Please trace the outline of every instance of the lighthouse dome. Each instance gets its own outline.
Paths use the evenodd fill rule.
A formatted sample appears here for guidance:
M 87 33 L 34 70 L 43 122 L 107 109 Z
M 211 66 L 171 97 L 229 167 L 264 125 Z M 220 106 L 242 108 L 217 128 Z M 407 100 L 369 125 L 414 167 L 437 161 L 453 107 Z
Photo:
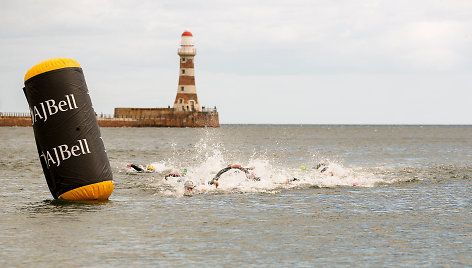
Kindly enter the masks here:
M 191 32 L 187 29 L 185 29 L 185 30 L 182 34 L 182 36 L 193 36 Z
M 193 36 L 191 32 L 187 29 L 182 33 L 181 40 L 181 46 L 186 50 L 192 47 L 191 49 L 193 50 Z

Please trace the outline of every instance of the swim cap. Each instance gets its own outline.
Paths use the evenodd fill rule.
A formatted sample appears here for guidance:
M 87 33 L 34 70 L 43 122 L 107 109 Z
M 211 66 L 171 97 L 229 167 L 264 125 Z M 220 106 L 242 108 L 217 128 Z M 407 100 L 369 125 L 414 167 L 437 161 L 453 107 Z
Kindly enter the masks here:
M 152 165 L 148 165 L 147 169 L 150 170 L 154 170 L 154 167 Z
M 300 170 L 306 170 L 306 166 L 301 165 L 303 166 L 299 167 L 302 169 Z
M 187 173 L 187 169 L 184 169 L 183 172 L 186 173 Z

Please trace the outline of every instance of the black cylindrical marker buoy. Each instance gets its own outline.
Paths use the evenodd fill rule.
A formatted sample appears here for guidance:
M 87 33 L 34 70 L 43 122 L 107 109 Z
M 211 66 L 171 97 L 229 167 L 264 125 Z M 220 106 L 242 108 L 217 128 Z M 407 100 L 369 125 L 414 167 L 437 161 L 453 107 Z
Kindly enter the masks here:
M 114 189 L 111 169 L 89 94 L 81 66 L 75 60 L 64 58 L 56 58 L 44 61 L 32 67 L 26 74 L 24 92 L 29 105 L 36 143 L 40 160 L 48 186 L 54 198 L 61 198 L 71 200 L 107 200 Z

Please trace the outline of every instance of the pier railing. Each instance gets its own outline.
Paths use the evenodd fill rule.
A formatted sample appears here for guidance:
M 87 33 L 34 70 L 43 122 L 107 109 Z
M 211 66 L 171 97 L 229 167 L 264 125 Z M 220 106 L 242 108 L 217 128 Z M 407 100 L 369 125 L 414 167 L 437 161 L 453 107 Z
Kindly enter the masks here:
M 99 113 L 101 114 L 96 114 L 97 119 L 98 118 L 102 118 L 105 119 L 110 118 L 108 119 L 114 118 L 114 115 L 113 114 L 109 114 Z
M 0 112 L 0 116 L 7 117 L 30 117 L 30 113 L 11 112 Z
M 216 106 L 211 108 L 208 108 L 204 106 L 202 108 L 202 112 L 212 113 L 216 113 L 217 111 L 217 110 Z

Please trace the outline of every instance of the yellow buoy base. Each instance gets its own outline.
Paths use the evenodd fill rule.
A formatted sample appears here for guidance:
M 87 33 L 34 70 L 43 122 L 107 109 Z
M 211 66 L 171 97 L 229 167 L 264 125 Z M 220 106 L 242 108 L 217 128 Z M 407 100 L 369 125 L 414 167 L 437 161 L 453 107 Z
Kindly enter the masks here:
M 104 181 L 102 182 L 88 185 L 77 188 L 69 191 L 60 195 L 60 198 L 71 200 L 107 200 L 114 190 L 114 186 L 112 181 Z

